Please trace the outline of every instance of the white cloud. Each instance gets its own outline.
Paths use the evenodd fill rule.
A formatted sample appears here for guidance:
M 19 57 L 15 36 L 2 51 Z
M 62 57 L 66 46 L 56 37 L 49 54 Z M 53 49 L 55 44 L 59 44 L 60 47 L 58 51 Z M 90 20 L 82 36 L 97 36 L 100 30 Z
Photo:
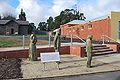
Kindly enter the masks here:
M 55 16 L 59 15 L 62 10 L 73 7 L 77 2 L 76 0 L 53 0 L 53 5 L 51 9 L 49 10 L 49 14 L 53 16 Z
M 44 21 L 45 19 L 44 11 L 45 13 L 45 11 L 43 7 L 41 6 L 40 5 L 38 0 L 19 0 L 20 4 L 18 6 L 16 10 L 19 16 L 19 14 L 22 7 L 24 11 L 25 11 L 26 15 L 28 21 L 35 23 L 36 27 L 40 21 Z
M 46 21 L 46 18 L 47 20 L 49 16 L 55 17 L 55 16 L 59 15 L 61 11 L 67 8 L 73 8 L 78 1 L 79 1 L 82 3 L 78 4 L 78 10 L 79 10 L 84 13 L 88 20 L 89 19 L 93 19 L 93 18 L 102 16 L 107 14 L 111 11 L 119 11 L 120 13 L 120 4 L 119 6 L 120 0 L 95 0 L 97 1 L 91 0 L 85 0 L 88 2 L 83 1 L 83 3 L 81 1 L 83 0 L 51 0 L 52 2 L 52 6 L 47 5 L 42 3 L 43 4 L 39 3 L 43 0 L 19 0 L 19 4 L 16 9 L 9 4 L 10 0 L 0 0 L 0 15 L 1 13 L 5 15 L 5 13 L 8 13 L 18 17 L 18 16 L 22 7 L 26 14 L 26 16 L 28 21 L 33 22 L 34 22 L 36 26 L 37 26 L 40 21 Z M 90 1 L 95 1 L 93 2 Z
M 89 19 L 91 19 L 102 16 L 109 14 L 110 11 L 119 11 L 120 13 L 120 4 L 119 6 L 120 0 L 97 0 L 96 3 L 92 4 L 86 4 L 88 5 L 84 4 L 80 5 L 81 11 L 85 13 L 86 17 Z
M 7 1 L 6 2 L 3 0 L 1 1 L 0 2 L 0 14 L 2 17 L 5 16 L 11 15 L 15 17 L 16 17 L 15 8 L 8 4 L 10 3 Z

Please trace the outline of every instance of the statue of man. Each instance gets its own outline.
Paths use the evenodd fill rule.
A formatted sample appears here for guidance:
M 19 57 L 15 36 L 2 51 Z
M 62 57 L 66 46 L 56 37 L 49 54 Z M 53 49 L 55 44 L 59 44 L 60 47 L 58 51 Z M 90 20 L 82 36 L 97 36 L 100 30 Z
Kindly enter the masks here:
M 30 37 L 30 41 L 29 50 L 29 60 L 34 61 L 38 60 L 37 59 L 37 55 L 36 48 L 37 38 L 34 32 L 33 32 Z
M 53 40 L 54 46 L 54 48 L 56 52 L 59 52 L 60 50 L 60 28 L 56 29 L 52 32 L 55 32 L 54 41 Z
M 87 58 L 87 67 L 90 68 L 91 67 L 92 55 L 92 47 L 93 49 L 92 42 L 92 35 L 89 35 L 87 38 L 86 42 L 86 46 Z

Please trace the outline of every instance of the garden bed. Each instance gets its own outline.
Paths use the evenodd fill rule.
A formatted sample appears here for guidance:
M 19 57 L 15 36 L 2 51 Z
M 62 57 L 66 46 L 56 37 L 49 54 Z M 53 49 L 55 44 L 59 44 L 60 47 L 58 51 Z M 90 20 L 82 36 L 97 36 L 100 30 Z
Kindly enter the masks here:
M 0 59 L 0 79 L 11 79 L 22 78 L 22 75 L 20 67 L 21 67 L 21 59 L 2 59 L 4 58 Z

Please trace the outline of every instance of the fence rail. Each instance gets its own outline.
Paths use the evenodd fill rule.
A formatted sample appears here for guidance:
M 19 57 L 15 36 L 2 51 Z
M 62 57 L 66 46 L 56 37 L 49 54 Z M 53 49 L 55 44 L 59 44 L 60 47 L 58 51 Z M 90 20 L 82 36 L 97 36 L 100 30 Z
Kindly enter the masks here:
M 26 36 L 25 35 L 19 36 L 10 36 L 0 35 L 0 47 L 23 47 L 24 49 L 29 46 L 29 41 L 30 35 Z M 81 38 L 76 35 L 71 35 L 73 34 L 69 35 L 63 35 L 59 36 L 61 37 L 61 43 L 70 43 L 72 46 L 73 42 L 77 42 L 84 43 L 86 42 Z M 53 44 L 53 36 L 52 36 L 49 34 L 50 35 L 38 36 L 37 37 L 38 42 L 37 40 L 37 46 L 44 45 L 52 46 L 51 45 Z M 74 38 L 75 36 L 77 39 L 76 41 Z M 69 38 L 66 38 L 66 36 L 69 36 Z
M 0 35 L 0 47 L 24 47 L 22 48 L 26 49 L 24 48 L 29 46 L 29 39 L 30 35 L 26 36 L 22 35 L 24 36 L 6 36 L 2 35 L 4 36 Z M 44 35 L 46 36 L 37 36 L 37 41 L 38 39 L 37 46 L 42 45 L 48 45 L 49 41 L 48 43 L 49 39 L 49 35 Z

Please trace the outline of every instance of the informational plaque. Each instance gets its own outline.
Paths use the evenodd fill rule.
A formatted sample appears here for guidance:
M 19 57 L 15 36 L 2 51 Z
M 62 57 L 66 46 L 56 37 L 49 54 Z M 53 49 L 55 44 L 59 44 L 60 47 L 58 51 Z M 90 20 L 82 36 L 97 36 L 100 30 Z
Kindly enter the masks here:
M 53 61 L 57 62 L 58 61 L 59 62 L 60 61 L 60 57 L 59 52 L 48 52 L 44 53 L 40 53 L 41 58 L 41 62 L 45 63 L 46 62 L 53 62 Z

